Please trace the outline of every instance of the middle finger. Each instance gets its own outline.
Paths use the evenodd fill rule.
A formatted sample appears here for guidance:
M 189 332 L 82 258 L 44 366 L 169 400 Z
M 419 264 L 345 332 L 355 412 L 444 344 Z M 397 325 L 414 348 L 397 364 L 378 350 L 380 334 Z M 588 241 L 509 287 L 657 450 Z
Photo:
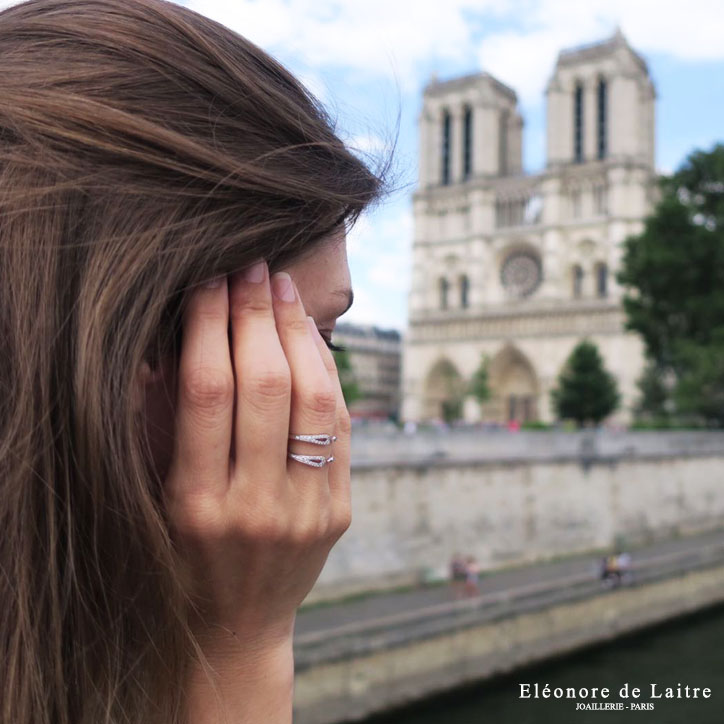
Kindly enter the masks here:
M 235 469 L 254 482 L 271 478 L 280 483 L 286 476 L 286 459 L 291 391 L 291 379 L 289 367 L 276 330 L 267 265 L 262 261 L 244 272 L 232 276 L 229 303 L 232 331 L 233 362 L 237 393 L 234 440 L 235 444 Z

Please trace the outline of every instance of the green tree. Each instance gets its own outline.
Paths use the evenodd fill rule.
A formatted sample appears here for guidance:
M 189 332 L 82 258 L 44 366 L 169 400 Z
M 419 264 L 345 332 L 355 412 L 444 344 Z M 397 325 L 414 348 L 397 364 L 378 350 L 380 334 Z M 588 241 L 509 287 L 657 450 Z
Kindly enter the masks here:
M 664 421 L 669 415 L 669 406 L 670 392 L 667 386 L 664 373 L 654 362 L 648 362 L 641 376 L 637 381 L 637 385 L 641 394 L 636 407 L 635 412 L 637 417 Z
M 491 393 L 489 385 L 489 360 L 486 355 L 482 355 L 480 363 L 473 375 L 469 384 L 469 391 L 480 404 L 490 399 Z
M 559 419 L 574 419 L 579 426 L 589 422 L 597 424 L 613 412 L 620 405 L 620 399 L 615 378 L 604 367 L 603 360 L 595 344 L 585 339 L 576 346 L 569 357 L 563 370 L 559 377 L 557 386 L 551 393 L 552 404 Z
M 618 281 L 628 289 L 623 302 L 629 328 L 642 336 L 648 358 L 661 378 L 673 378 L 673 384 L 665 387 L 669 406 L 675 404 L 675 413 L 697 414 L 716 422 L 720 417 L 711 403 L 724 393 L 724 379 L 718 373 L 712 346 L 724 332 L 724 144 L 718 144 L 709 151 L 697 151 L 691 154 L 676 173 L 661 181 L 661 199 L 640 234 L 626 239 Z
M 350 361 L 349 354 L 346 350 L 334 350 L 333 355 L 336 363 L 345 404 L 349 408 L 353 402 L 361 398 L 362 395 L 356 380 L 353 368 Z
M 463 407 L 463 401 L 459 398 L 451 398 L 442 401 L 442 415 L 445 422 L 450 423 L 454 422 L 462 417 Z
M 719 330 L 712 342 L 706 346 L 693 343 L 680 343 L 677 351 L 682 361 L 682 371 L 674 393 L 674 401 L 680 414 L 720 426 L 724 426 L 724 328 Z

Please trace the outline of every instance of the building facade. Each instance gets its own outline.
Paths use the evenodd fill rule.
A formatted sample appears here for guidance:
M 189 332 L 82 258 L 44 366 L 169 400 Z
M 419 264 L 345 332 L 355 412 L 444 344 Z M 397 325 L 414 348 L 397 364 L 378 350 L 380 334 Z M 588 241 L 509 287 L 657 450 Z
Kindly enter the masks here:
M 346 323 L 337 323 L 334 333 L 334 341 L 346 348 L 355 382 L 360 393 L 360 398 L 349 405 L 350 417 L 382 420 L 399 418 L 401 375 L 401 334 L 395 329 L 381 329 L 375 326 Z
M 626 420 L 637 395 L 636 382 L 643 368 L 643 346 L 637 336 L 624 330 L 622 291 L 615 279 L 625 237 L 642 231 L 644 217 L 651 211 L 656 195 L 654 145 L 655 90 L 645 62 L 618 31 L 606 41 L 561 52 L 547 87 L 547 162 L 542 174 L 527 175 L 522 172 L 522 121 L 514 91 L 486 73 L 430 83 L 424 91 L 420 128 L 419 184 L 414 196 L 414 231 L 412 285 L 409 296 L 409 323 L 403 354 L 402 419 L 415 421 L 444 418 L 448 408 L 458 406 L 467 421 L 553 420 L 549 395 L 573 347 L 585 337 L 597 344 L 610 371 L 617 377 L 624 404 L 618 419 Z M 492 396 L 483 406 L 466 393 L 468 381 L 485 357 Z

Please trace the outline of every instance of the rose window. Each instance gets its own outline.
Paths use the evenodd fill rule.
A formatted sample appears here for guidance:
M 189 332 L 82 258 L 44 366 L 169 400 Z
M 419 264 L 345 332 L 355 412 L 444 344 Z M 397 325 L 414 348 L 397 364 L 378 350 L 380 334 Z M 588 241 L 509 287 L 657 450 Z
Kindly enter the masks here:
M 501 270 L 501 280 L 504 288 L 513 296 L 524 297 L 531 295 L 538 287 L 542 279 L 542 272 L 539 258 L 531 252 L 515 252 L 506 259 Z

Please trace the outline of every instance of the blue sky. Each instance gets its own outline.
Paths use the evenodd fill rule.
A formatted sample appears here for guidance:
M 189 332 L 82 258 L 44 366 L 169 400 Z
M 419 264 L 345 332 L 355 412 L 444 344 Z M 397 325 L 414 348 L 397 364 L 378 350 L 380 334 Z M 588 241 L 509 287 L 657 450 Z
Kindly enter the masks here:
M 417 176 L 417 120 L 423 87 L 434 71 L 441 79 L 485 69 L 517 91 L 524 120 L 524 166 L 531 173 L 544 167 L 544 88 L 560 49 L 605 39 L 620 25 L 631 45 L 646 58 L 657 90 L 657 167 L 660 172 L 673 171 L 693 148 L 708 148 L 724 137 L 724 2 L 720 0 L 689 0 L 685 3 L 656 0 L 386 0 L 176 0 L 190 8 L 223 23 L 268 51 L 301 78 L 338 119 L 339 133 L 355 147 L 378 155 L 385 155 L 398 132 L 394 167 L 398 190 L 359 222 L 348 239 L 349 260 L 355 291 L 355 305 L 342 319 L 404 330 L 413 232 L 410 198 Z M 15 3 L 0 0 L 0 7 Z

